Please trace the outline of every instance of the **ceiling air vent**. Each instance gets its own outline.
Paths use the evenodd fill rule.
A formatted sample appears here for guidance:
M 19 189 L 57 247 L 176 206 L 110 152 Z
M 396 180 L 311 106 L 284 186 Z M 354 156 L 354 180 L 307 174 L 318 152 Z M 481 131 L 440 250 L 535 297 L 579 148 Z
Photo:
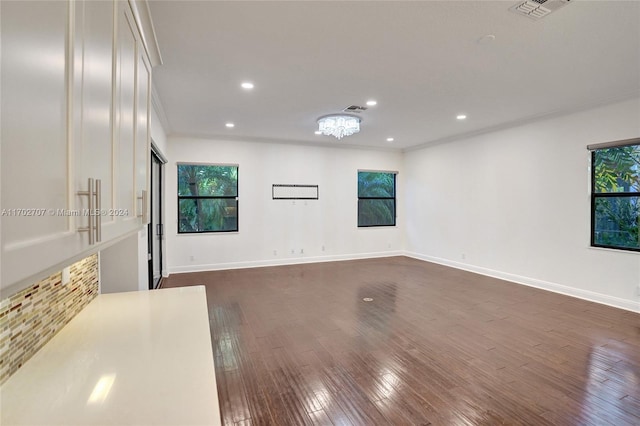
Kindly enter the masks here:
M 512 6 L 509 10 L 513 12 L 527 17 L 533 20 L 537 20 L 544 17 L 570 2 L 570 0 L 527 0 L 518 2 L 516 5 Z
M 352 105 L 343 109 L 343 112 L 359 113 L 363 112 L 367 110 L 367 107 L 354 105 Z

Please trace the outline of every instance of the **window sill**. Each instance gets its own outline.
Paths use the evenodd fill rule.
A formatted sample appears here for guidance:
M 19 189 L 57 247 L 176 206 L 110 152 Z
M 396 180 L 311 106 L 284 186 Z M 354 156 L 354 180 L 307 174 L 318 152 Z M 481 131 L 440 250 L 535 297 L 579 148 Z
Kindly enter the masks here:
M 203 236 L 220 235 L 239 234 L 239 231 L 226 231 L 222 232 L 203 232 L 183 233 L 176 233 L 177 237 L 184 236 Z
M 617 253 L 633 255 L 637 256 L 640 255 L 640 251 L 634 251 L 619 249 L 610 248 L 602 247 L 589 246 L 586 248 L 593 250 L 610 252 Z

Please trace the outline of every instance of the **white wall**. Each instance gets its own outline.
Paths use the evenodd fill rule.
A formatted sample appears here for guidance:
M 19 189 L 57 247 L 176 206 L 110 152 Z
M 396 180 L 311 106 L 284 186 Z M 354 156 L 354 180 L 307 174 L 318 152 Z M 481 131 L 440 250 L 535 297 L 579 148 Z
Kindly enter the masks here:
M 169 162 L 166 166 L 166 228 L 168 269 L 170 273 L 218 269 L 390 255 L 401 253 L 404 245 L 404 211 L 399 202 L 397 227 L 357 228 L 357 169 L 367 169 L 401 171 L 402 154 L 398 152 L 268 143 L 225 141 L 169 137 Z M 177 162 L 222 163 L 239 164 L 239 233 L 177 234 Z M 302 201 L 272 200 L 271 195 L 272 184 L 319 184 L 319 200 Z M 398 177 L 398 199 L 402 200 L 403 176 L 401 172 Z
M 640 299 L 637 292 L 640 285 L 640 254 L 627 252 L 590 248 L 589 155 L 585 145 L 640 136 L 640 98 L 505 130 L 412 151 L 406 152 L 404 168 L 407 251 L 413 256 L 626 308 L 640 311 Z
M 150 111 L 150 133 L 152 141 L 161 152 L 166 156 L 167 150 L 167 141 L 166 130 L 164 128 L 154 105 L 153 105 Z
M 137 233 L 137 251 L 134 258 L 138 260 L 135 265 L 126 265 L 131 268 L 135 268 L 136 275 L 135 278 L 138 290 L 148 290 L 148 279 L 149 275 L 148 270 L 148 231 L 146 226 Z M 150 109 L 150 131 L 151 139 L 162 154 L 166 156 L 167 150 L 167 139 L 165 129 L 164 129 L 154 106 Z M 117 251 L 119 244 L 128 244 L 121 241 L 114 246 Z M 125 272 L 133 277 L 133 270 Z M 124 288 L 119 291 L 127 291 Z M 124 264 L 119 267 L 123 268 Z
M 140 288 L 142 284 L 139 279 L 138 257 L 139 245 L 138 241 L 140 233 L 136 233 L 101 251 L 99 259 L 100 263 L 100 291 L 102 294 L 131 291 L 144 290 L 149 286 Z

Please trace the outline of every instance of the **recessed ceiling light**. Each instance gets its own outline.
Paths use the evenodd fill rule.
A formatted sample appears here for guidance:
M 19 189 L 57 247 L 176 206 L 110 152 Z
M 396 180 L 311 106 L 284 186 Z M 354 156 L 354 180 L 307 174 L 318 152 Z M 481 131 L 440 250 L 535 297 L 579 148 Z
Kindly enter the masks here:
M 394 140 L 394 138 L 390 137 L 385 140 L 388 142 L 393 142 Z
M 373 100 L 370 100 L 366 102 L 366 105 L 370 106 L 374 106 L 377 105 L 377 101 Z
M 491 34 L 487 34 L 478 39 L 478 43 L 481 44 L 488 44 L 492 43 L 496 39 L 495 35 Z
M 459 120 L 464 120 L 468 117 L 466 115 L 462 114 L 458 115 L 455 117 Z
M 252 89 L 254 88 L 254 84 L 250 82 L 243 82 L 241 85 L 242 88 L 248 90 Z
M 230 122 L 229 122 L 224 125 L 228 128 L 232 128 L 235 127 L 235 124 Z

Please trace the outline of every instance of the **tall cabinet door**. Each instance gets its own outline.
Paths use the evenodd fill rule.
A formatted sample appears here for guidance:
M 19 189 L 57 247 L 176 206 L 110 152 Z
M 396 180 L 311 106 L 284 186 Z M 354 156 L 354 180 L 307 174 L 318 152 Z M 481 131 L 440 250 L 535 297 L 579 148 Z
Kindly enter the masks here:
M 135 114 L 136 92 L 136 70 L 138 50 L 137 30 L 130 10 L 126 2 L 118 2 L 116 52 L 114 112 L 115 116 L 114 138 L 115 144 L 116 169 L 114 179 L 114 214 L 112 219 L 116 222 L 119 234 L 130 229 L 135 229 L 139 223 L 135 208 L 137 197 L 135 190 L 135 144 L 136 118 Z
M 69 251 L 79 250 L 82 240 L 75 230 L 76 217 L 65 214 L 74 208 L 74 185 L 69 170 L 71 139 L 67 127 L 71 105 L 71 43 L 70 24 L 74 11 L 74 2 L 60 1 L 1 1 L 0 6 L 1 50 L 2 124 L 0 132 L 2 143 L 1 167 L 2 227 L 2 282 L 5 287 L 68 257 Z
M 143 224 L 147 224 L 149 220 L 150 199 L 149 195 L 150 181 L 150 156 L 151 150 L 150 141 L 149 116 L 151 84 L 151 68 L 146 56 L 143 46 L 140 45 L 138 51 L 137 76 L 136 129 L 136 153 L 135 157 L 136 165 L 136 192 L 138 200 L 136 204 L 137 210 L 137 215 L 141 220 Z
M 78 218 L 78 227 L 89 227 L 89 221 L 93 219 L 96 226 L 102 225 L 101 234 L 93 230 L 92 245 L 109 239 L 113 233 L 113 216 L 107 215 L 114 207 L 114 146 L 112 118 L 113 76 L 113 42 L 115 26 L 114 21 L 115 6 L 112 0 L 75 1 L 74 86 L 74 143 L 76 156 L 75 175 L 76 204 L 81 210 L 100 207 L 102 212 L 93 212 L 95 219 L 85 214 Z M 89 179 L 100 181 L 98 198 L 100 202 L 91 204 L 88 195 L 76 195 L 89 190 Z M 90 239 L 87 230 L 83 237 L 88 245 Z M 92 192 L 97 190 L 94 182 Z

